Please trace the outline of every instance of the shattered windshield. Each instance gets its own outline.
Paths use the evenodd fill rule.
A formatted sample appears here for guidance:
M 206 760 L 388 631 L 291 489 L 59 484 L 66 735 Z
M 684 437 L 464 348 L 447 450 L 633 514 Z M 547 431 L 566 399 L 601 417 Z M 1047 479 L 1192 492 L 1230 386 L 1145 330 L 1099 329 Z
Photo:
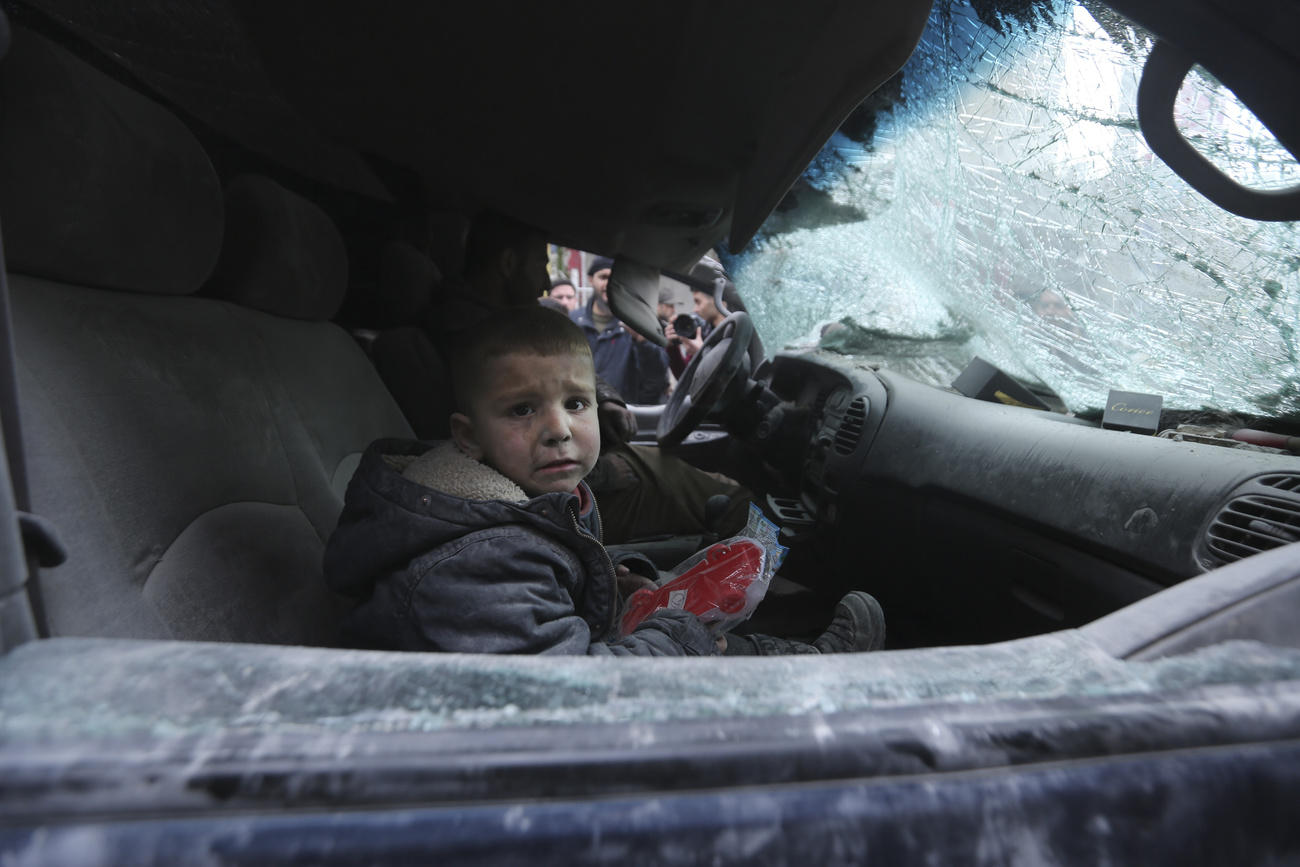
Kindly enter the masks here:
M 1233 216 L 1200 197 L 1151 153 L 1138 129 L 1135 92 L 1152 37 L 1100 3 L 1082 2 L 963 3 L 938 1 L 916 52 L 901 72 L 847 119 L 744 252 L 724 256 L 769 347 L 822 348 L 877 361 L 946 387 L 976 354 L 1017 376 L 1049 385 L 1072 411 L 1101 407 L 1110 388 L 1163 395 L 1165 406 L 1275 416 L 1300 413 L 1295 328 L 1300 306 L 1300 230 L 1295 223 L 1261 223 Z M 1260 189 L 1300 183 L 1300 171 L 1277 141 L 1227 90 L 1197 68 L 1182 86 L 1175 113 L 1184 135 L 1233 177 Z

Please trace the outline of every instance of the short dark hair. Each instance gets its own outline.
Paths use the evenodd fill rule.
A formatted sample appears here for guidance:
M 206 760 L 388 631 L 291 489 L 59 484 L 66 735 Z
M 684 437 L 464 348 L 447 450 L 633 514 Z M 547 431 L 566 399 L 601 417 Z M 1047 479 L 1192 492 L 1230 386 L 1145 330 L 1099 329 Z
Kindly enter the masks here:
M 591 358 L 590 346 L 582 329 L 565 314 L 540 305 L 500 310 L 481 325 L 458 334 L 451 351 L 451 374 L 453 395 L 457 409 L 462 412 L 469 412 L 471 398 L 481 390 L 483 371 L 491 359 L 511 353 L 531 353 L 548 357 L 576 354 Z
M 720 312 L 727 314 L 739 311 L 748 312 L 730 276 L 719 261 L 710 256 L 706 255 L 690 269 L 690 275 L 695 281 L 691 287 L 693 292 L 699 292 L 713 299 Z M 720 299 L 716 291 L 716 279 L 722 279 L 724 284 Z M 701 288 L 707 285 L 711 288 Z
M 552 290 L 566 284 L 571 287 L 575 287 L 572 280 L 566 277 L 561 277 L 552 281 L 551 286 Z
M 504 250 L 520 248 L 543 238 L 543 233 L 538 229 L 500 212 L 488 210 L 476 215 L 470 225 L 466 239 L 464 257 L 464 272 L 472 273 L 477 269 L 489 264 Z

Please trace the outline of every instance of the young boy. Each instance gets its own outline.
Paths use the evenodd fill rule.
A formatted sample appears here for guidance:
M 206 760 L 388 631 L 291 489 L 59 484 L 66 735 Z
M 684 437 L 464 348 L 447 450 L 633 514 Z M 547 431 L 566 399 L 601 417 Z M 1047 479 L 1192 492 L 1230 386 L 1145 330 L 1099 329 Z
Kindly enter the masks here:
M 325 577 L 335 590 L 363 600 L 344 624 L 349 637 L 360 646 L 392 649 L 467 652 L 645 655 L 712 655 L 719 651 L 713 635 L 689 612 L 665 610 L 648 617 L 630 636 L 618 637 L 619 576 L 656 575 L 652 564 L 635 554 L 612 554 L 601 544 L 598 509 L 584 481 L 600 453 L 594 371 L 590 349 L 582 330 L 563 315 L 535 306 L 506 310 L 473 331 L 453 361 L 453 388 L 460 411 L 451 415 L 452 442 L 433 444 L 385 439 L 371 444 L 349 486 L 343 512 L 325 553 Z M 832 624 L 826 649 L 864 650 L 883 639 L 883 620 L 877 636 L 852 635 L 862 617 L 852 624 Z M 774 646 L 740 639 L 741 652 L 816 652 L 815 647 L 768 639 Z

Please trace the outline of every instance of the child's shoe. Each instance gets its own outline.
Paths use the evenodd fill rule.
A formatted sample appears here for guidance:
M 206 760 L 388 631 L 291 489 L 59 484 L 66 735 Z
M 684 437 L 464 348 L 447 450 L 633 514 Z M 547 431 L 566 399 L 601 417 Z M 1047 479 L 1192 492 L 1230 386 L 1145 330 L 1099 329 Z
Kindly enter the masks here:
M 728 645 L 725 654 L 730 656 L 749 655 L 769 656 L 820 653 L 844 653 L 880 650 L 885 644 L 885 624 L 883 610 L 875 598 L 863 591 L 852 591 L 837 603 L 831 623 L 821 635 L 811 643 L 762 634 L 728 635 Z
M 812 642 L 820 653 L 843 653 L 880 650 L 884 645 L 886 629 L 883 609 L 875 598 L 863 591 L 853 591 L 843 597 L 837 605 L 831 622 L 822 635 Z

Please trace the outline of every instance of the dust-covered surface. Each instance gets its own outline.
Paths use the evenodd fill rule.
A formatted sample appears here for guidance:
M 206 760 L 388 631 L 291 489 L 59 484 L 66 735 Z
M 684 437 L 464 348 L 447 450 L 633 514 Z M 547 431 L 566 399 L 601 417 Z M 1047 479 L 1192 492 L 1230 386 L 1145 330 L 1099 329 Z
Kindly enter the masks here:
M 7 863 L 621 863 L 861 863 L 869 852 L 887 863 L 1153 863 L 1170 854 L 1176 864 L 1208 844 L 1234 854 L 1223 863 L 1253 863 L 1297 845 L 1282 829 L 1300 785 L 1294 761 L 1300 716 L 1300 651 L 1238 641 L 1151 663 L 1124 663 L 1106 655 L 1077 632 L 1066 632 L 1002 644 L 825 657 L 697 659 L 495 657 L 353 652 L 260 646 L 61 639 L 25 645 L 0 662 L 0 861 Z
M 1224 683 L 1247 684 L 1300 679 L 1300 652 L 1248 642 L 1227 643 L 1186 656 L 1145 663 L 1125 663 L 1107 656 L 1077 633 L 1065 632 L 994 645 L 894 651 L 846 656 L 712 659 L 591 659 L 583 657 L 509 657 L 361 652 L 245 645 L 60 639 L 25 645 L 0 661 L 0 741 L 8 751 L 24 744 L 133 736 L 162 737 L 236 732 L 263 733 L 428 731 L 518 726 L 710 720 L 835 713 L 877 708 L 1071 696 L 1097 699 Z
M 940 1 L 916 52 L 903 70 L 825 146 L 788 199 L 745 252 L 725 257 L 769 347 L 815 345 L 880 360 L 924 381 L 946 386 L 975 354 L 1017 375 L 1046 382 L 1075 410 L 1101 407 L 1110 388 L 1161 394 L 1167 407 L 1278 415 L 1300 411 L 1294 326 L 1300 311 L 1300 224 L 1256 222 L 1230 215 L 1200 197 L 1151 153 L 1139 131 L 1134 98 L 1151 37 L 1099 4 L 1083 2 L 965 3 Z M 1181 93 L 1175 112 L 1186 137 L 1234 177 L 1259 188 L 1274 188 L 1300 181 L 1300 169 L 1266 129 L 1223 87 L 1194 71 Z

